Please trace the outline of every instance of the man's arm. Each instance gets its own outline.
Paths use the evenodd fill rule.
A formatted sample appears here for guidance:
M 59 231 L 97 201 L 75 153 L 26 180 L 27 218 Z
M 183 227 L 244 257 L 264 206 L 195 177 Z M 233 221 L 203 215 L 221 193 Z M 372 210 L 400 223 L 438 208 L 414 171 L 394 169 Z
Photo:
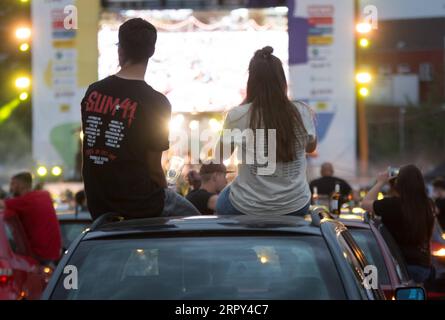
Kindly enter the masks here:
M 346 197 L 354 193 L 352 192 L 354 191 L 351 186 L 348 182 L 342 179 L 341 180 L 341 191 L 342 195 Z
M 162 152 L 160 151 L 147 151 L 147 159 L 149 171 L 150 178 L 162 188 L 166 188 L 167 186 L 166 177 L 161 165 Z
M 164 171 L 162 167 L 162 153 L 169 149 L 169 122 L 171 118 L 171 106 L 167 98 L 163 94 L 158 94 L 157 99 L 156 108 L 150 109 L 145 109 L 145 122 L 142 129 L 144 137 L 146 149 L 146 156 L 149 173 L 150 178 L 158 185 L 163 188 L 167 188 L 167 183 Z
M 21 199 L 19 198 L 10 198 L 12 199 L 0 200 L 0 209 L 4 210 L 4 218 L 7 219 L 11 217 L 16 215 L 18 210 L 20 210 L 22 203 Z
M 218 195 L 212 195 L 209 199 L 207 205 L 208 208 L 214 211 L 216 210 L 216 204 L 218 199 Z

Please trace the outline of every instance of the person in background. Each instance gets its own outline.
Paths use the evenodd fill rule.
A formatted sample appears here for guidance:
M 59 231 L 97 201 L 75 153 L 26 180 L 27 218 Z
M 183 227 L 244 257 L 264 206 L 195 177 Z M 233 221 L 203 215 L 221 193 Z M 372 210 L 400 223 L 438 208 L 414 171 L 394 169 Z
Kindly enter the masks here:
M 44 190 L 45 186 L 45 183 L 41 181 L 41 182 L 36 183 L 34 187 L 34 189 L 35 191 Z
M 201 178 L 199 174 L 196 170 L 190 170 L 187 174 L 187 181 L 189 185 L 189 189 L 187 193 L 188 194 L 192 192 L 196 191 L 200 189 L 202 183 Z
M 330 196 L 334 193 L 335 189 L 335 185 L 339 184 L 340 188 L 340 192 L 344 200 L 351 194 L 352 190 L 351 186 L 344 180 L 340 178 L 334 176 L 334 168 L 332 164 L 328 162 L 322 164 L 320 172 L 321 176 L 320 178 L 313 180 L 310 184 L 311 191 L 313 192 L 315 186 L 316 187 L 319 195 Z
M 89 209 L 93 220 L 106 213 L 116 213 L 128 219 L 167 216 L 186 216 L 199 214 L 198 210 L 179 194 L 167 188 L 167 182 L 161 163 L 162 153 L 169 149 L 169 133 L 168 126 L 171 116 L 171 105 L 166 97 L 146 83 L 145 78 L 149 59 L 154 55 L 157 38 L 157 29 L 147 21 L 140 18 L 135 18 L 127 21 L 120 26 L 118 34 L 118 54 L 120 69 L 118 73 L 90 85 L 81 104 L 83 139 L 83 163 L 82 172 Z
M 5 219 L 17 216 L 20 220 L 35 258 L 43 265 L 47 265 L 51 263 L 55 263 L 59 260 L 61 253 L 61 234 L 59 224 L 50 194 L 46 191 L 40 190 L 32 190 L 32 175 L 28 172 L 22 172 L 12 177 L 10 184 L 10 191 L 14 198 L 4 200 L 0 200 L 0 207 L 5 206 Z
M 79 190 L 81 191 L 76 192 L 74 196 L 75 202 L 75 209 L 76 213 L 83 212 L 88 212 L 88 209 L 86 195 L 84 190 Z
M 224 122 L 224 129 L 233 130 L 232 132 L 252 132 L 253 139 L 242 139 L 238 141 L 231 137 L 224 136 L 224 131 L 217 145 L 215 157 L 220 164 L 234 153 L 235 145 L 247 158 L 253 159 L 251 164 L 239 157 L 238 175 L 232 183 L 222 191 L 218 199 L 216 211 L 218 215 L 240 215 L 245 214 L 265 216 L 297 215 L 304 216 L 310 207 L 311 195 L 306 175 L 306 153 L 312 153 L 316 148 L 317 143 L 315 126 L 311 109 L 302 102 L 293 103 L 288 97 L 288 85 L 281 60 L 273 54 L 273 48 L 268 46 L 256 51 L 249 65 L 249 75 L 247 83 L 246 97 L 243 104 L 230 110 Z M 261 164 L 255 153 L 257 149 L 267 157 L 267 165 Z M 265 141 L 270 133 L 275 133 L 276 140 L 267 142 L 275 151 L 267 149 Z M 230 155 L 224 155 L 224 149 L 230 150 Z M 264 133 L 265 139 L 255 139 Z
M 431 277 L 433 273 L 430 249 L 430 243 L 432 235 L 434 222 L 434 207 L 432 202 L 427 195 L 425 183 L 421 172 L 415 165 L 409 165 L 401 168 L 397 177 L 395 177 L 395 195 L 381 200 L 377 200 L 378 194 L 382 188 L 389 180 L 389 175 L 387 171 L 378 175 L 376 184 L 367 194 L 362 203 L 362 207 L 369 212 L 372 212 L 381 217 L 383 223 L 392 235 L 399 246 L 408 266 L 408 271 L 412 279 L 418 283 L 424 283 Z
M 228 173 L 226 167 L 222 164 L 203 164 L 200 169 L 199 175 L 200 175 L 202 183 L 199 189 L 193 191 L 187 195 L 187 199 L 204 215 L 210 215 L 214 214 L 219 193 L 226 187 L 227 183 L 226 174 Z
M 442 178 L 438 178 L 433 181 L 433 196 L 435 200 L 435 204 L 437 209 L 437 218 L 441 226 L 445 229 L 445 180 Z

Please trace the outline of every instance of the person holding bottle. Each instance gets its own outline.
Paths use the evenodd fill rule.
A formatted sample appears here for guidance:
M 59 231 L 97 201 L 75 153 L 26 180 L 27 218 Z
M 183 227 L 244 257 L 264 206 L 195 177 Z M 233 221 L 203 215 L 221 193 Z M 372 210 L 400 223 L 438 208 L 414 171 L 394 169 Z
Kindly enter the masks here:
M 331 197 L 335 191 L 336 186 L 338 185 L 340 189 L 339 191 L 341 194 L 343 200 L 346 201 L 348 197 L 352 192 L 352 188 L 345 180 L 338 177 L 334 176 L 334 167 L 332 163 L 326 162 L 321 165 L 320 173 L 321 177 L 310 182 L 310 188 L 313 193 L 315 187 L 319 196 Z

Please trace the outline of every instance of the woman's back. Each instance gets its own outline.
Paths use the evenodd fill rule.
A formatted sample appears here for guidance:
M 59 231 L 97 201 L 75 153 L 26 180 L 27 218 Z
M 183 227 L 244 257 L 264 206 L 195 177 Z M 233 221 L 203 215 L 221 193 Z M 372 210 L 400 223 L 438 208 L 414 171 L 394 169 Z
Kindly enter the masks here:
M 427 267 L 431 265 L 430 240 L 426 234 L 424 240 L 413 237 L 411 229 L 404 219 L 404 215 L 402 209 L 402 202 L 400 197 L 390 197 L 374 202 L 374 210 L 376 214 L 382 217 L 382 221 L 392 235 L 396 242 L 399 246 L 408 265 L 419 265 Z M 433 229 L 432 221 L 427 223 L 431 229 Z
M 244 160 L 238 166 L 238 176 L 231 186 L 230 199 L 233 205 L 241 212 L 259 215 L 266 215 L 270 214 L 281 215 L 292 213 L 304 208 L 310 201 L 311 194 L 306 177 L 306 144 L 310 135 L 315 139 L 316 133 L 312 113 L 309 107 L 302 103 L 298 102 L 294 105 L 301 118 L 305 130 L 296 130 L 300 132 L 307 132 L 305 136 L 297 135 L 299 142 L 295 147 L 295 157 L 293 161 L 285 162 L 278 161 L 272 155 L 277 150 L 268 150 L 267 143 L 261 144 L 262 132 L 257 130 L 250 131 L 256 138 L 254 142 L 251 135 L 245 134 L 246 140 L 237 142 L 237 146 L 242 152 Z M 250 123 L 252 108 L 252 103 L 233 108 L 228 114 L 225 123 L 225 129 L 238 129 L 242 132 L 250 129 Z M 266 164 L 258 159 L 259 154 L 255 152 L 255 149 L 267 156 L 268 161 Z M 275 141 L 268 141 L 270 146 L 274 147 Z

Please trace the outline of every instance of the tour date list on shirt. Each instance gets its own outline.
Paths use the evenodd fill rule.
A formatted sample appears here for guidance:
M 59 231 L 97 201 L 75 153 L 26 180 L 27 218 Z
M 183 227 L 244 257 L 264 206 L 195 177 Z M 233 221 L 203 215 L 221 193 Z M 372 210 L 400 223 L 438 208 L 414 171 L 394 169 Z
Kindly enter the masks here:
M 114 160 L 118 157 L 113 150 L 118 150 L 121 146 L 121 142 L 124 140 L 127 128 L 130 128 L 134 120 L 138 104 L 130 99 L 127 98 L 123 100 L 94 91 L 92 91 L 88 96 L 86 100 L 85 107 L 86 115 L 84 133 L 84 142 L 86 145 L 85 154 L 95 165 L 101 165 Z M 104 146 L 105 148 L 96 147 L 99 139 L 104 142 L 99 144 Z M 104 121 L 105 118 L 110 118 L 113 120 Z

